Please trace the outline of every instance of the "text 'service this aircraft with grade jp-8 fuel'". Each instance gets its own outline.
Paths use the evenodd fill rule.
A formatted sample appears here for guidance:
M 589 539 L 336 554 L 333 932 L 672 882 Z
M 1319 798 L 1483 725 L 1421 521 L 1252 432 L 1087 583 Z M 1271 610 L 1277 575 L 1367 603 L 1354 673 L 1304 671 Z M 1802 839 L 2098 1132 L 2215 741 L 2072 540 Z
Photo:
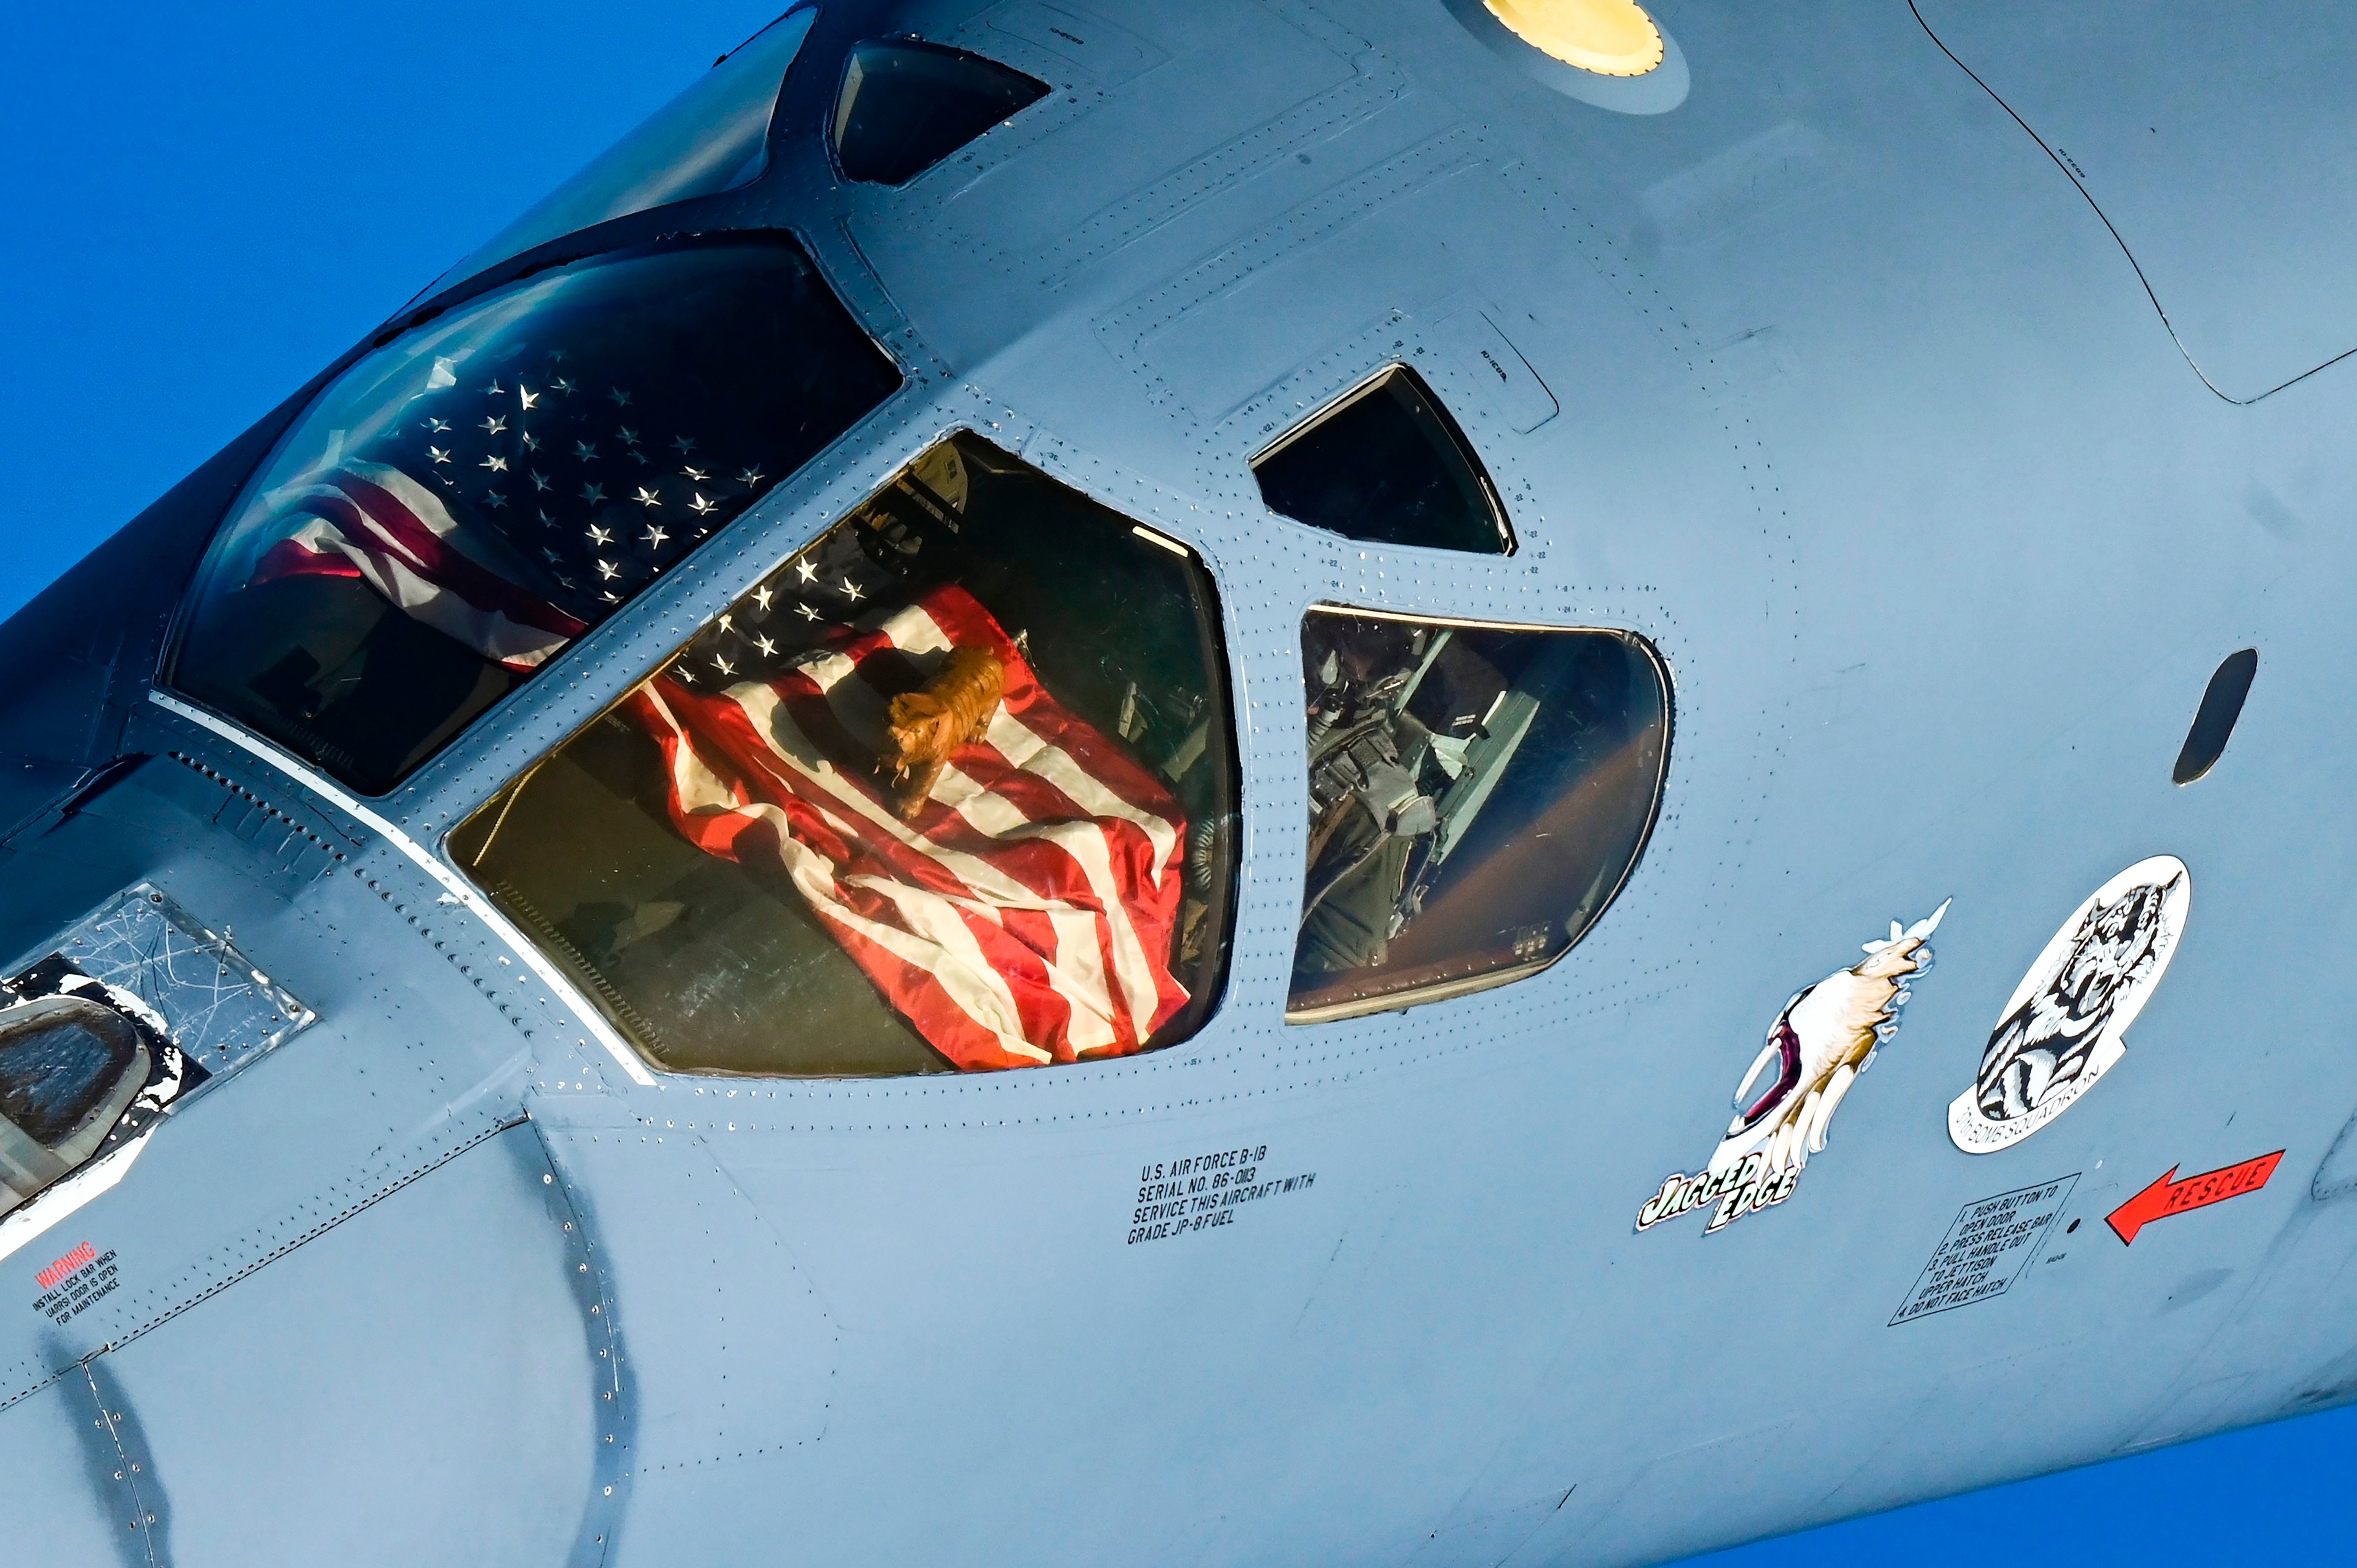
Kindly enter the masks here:
M 2347 708 L 2357 347 L 2357 24 L 2342 7 L 1855 0 L 1812 9 L 1688 0 L 827 0 L 797 5 L 440 280 L 0 628 L 0 1501 L 16 1548 L 52 1563 L 1621 1565 L 1652 1562 L 2357 1398 L 2357 1058 L 2349 1055 Z

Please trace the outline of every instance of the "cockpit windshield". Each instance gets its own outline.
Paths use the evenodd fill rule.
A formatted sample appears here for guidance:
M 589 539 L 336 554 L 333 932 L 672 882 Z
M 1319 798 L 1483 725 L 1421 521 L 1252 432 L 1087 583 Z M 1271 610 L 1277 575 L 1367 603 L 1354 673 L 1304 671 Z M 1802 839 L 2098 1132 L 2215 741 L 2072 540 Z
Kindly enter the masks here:
M 654 247 L 553 270 L 482 296 L 367 355 L 323 391 L 232 510 L 200 573 L 167 677 L 171 683 L 370 794 L 389 789 L 497 699 L 676 564 L 891 394 L 901 379 L 790 239 L 770 236 Z
M 977 437 L 958 434 L 932 448 L 868 501 L 759 583 L 604 714 L 523 773 L 450 833 L 449 854 L 659 1066 L 680 1071 L 837 1077 L 995 1069 L 1127 1055 L 1187 1038 L 1210 1015 L 1225 960 L 1234 854 L 1235 773 L 1215 598 L 1208 573 L 1185 545 L 1131 521 Z
M 1302 627 L 1309 779 L 1308 865 L 1287 1016 L 1303 1023 L 1452 995 L 1536 972 L 1578 940 L 1615 895 L 1641 850 L 1661 795 L 1668 739 L 1668 687 L 1659 660 L 1643 640 L 1625 632 L 1516 628 L 1315 607 Z

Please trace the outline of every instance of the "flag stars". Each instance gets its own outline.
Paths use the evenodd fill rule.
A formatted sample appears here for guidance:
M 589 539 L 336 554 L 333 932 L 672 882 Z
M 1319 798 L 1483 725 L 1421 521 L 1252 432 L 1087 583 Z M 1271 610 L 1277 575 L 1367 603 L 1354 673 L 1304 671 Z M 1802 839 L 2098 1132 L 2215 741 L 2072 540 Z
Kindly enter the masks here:
M 453 458 L 449 450 L 430 446 L 427 449 L 430 459 L 436 465 L 447 464 L 452 462 Z
M 596 446 L 585 441 L 576 441 L 575 455 L 576 460 L 584 463 L 597 460 L 598 456 Z
M 618 388 L 609 390 L 608 398 L 619 408 L 630 406 L 631 393 Z
M 662 504 L 660 498 L 656 492 L 641 485 L 631 498 L 643 507 L 655 508 Z
M 505 390 L 496 379 L 490 385 L 483 389 L 486 395 L 503 395 Z
M 420 428 L 430 433 L 448 433 L 452 428 L 447 421 L 437 418 L 429 418 L 421 424 Z
M 854 603 L 861 601 L 866 595 L 846 575 L 843 584 L 843 591 L 846 597 Z
M 579 499 L 593 505 L 604 502 L 607 499 L 601 485 L 592 483 L 585 486 Z
M 815 622 L 821 618 L 818 614 L 806 604 L 798 602 L 796 607 L 798 613 L 806 620 Z
M 760 469 L 757 467 L 745 469 L 738 477 L 738 482 L 749 488 L 756 488 L 761 483 L 765 477 Z
M 528 452 L 535 452 L 540 448 L 541 443 L 537 437 L 527 432 L 521 434 L 521 439 L 523 448 Z
M 759 609 L 766 613 L 770 607 L 774 595 L 772 590 L 765 585 L 756 589 L 753 596 Z
M 621 575 L 619 565 L 599 558 L 596 564 L 601 578 L 609 581 L 617 578 Z
M 518 390 L 522 411 L 530 413 L 546 394 L 543 393 L 533 393 L 520 383 Z
M 548 491 L 551 488 L 551 480 L 549 477 L 535 470 L 529 475 L 536 492 Z
M 697 491 L 691 504 L 691 510 L 699 515 L 707 515 L 718 510 L 716 504 L 705 499 Z
M 504 416 L 491 415 L 484 419 L 479 427 L 489 434 L 496 435 L 505 433 L 507 426 Z
M 696 483 L 708 482 L 710 478 L 709 473 L 691 466 L 683 467 L 682 474 Z
M 587 536 L 596 544 L 601 547 L 611 543 L 615 536 L 611 531 L 592 523 L 587 532 Z
M 765 635 L 755 638 L 755 645 L 764 657 L 774 657 L 777 651 L 776 644 Z
M 509 503 L 506 497 L 501 492 L 492 491 L 486 494 L 486 505 L 495 510 L 506 508 Z
M 723 675 L 730 675 L 735 672 L 735 669 L 725 657 L 715 653 L 712 661 L 716 669 Z
M 630 427 L 619 426 L 618 432 L 619 439 L 628 446 L 634 446 L 638 445 L 640 440 L 638 433 Z
M 693 438 L 680 436 L 674 438 L 672 444 L 681 456 L 684 456 L 694 452 L 696 443 Z
M 494 454 L 486 456 L 479 466 L 484 468 L 497 472 L 505 472 L 509 467 L 509 460 L 503 456 Z
M 552 381 L 552 389 L 561 396 L 570 396 L 576 389 L 576 383 L 567 378 L 558 377 Z
M 642 542 L 647 542 L 655 549 L 660 549 L 670 536 L 658 525 L 651 525 L 642 538 Z
M 806 556 L 796 560 L 794 564 L 799 580 L 806 585 L 816 580 L 817 575 L 813 564 Z

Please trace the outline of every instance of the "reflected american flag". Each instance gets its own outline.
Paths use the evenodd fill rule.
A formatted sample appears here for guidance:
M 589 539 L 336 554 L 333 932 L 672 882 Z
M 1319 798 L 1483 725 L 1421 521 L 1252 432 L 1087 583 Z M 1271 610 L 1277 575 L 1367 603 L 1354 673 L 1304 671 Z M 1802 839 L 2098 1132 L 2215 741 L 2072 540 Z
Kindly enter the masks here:
M 636 594 L 748 506 L 772 481 L 758 463 L 726 464 L 701 448 L 685 397 L 642 399 L 629 386 L 597 386 L 567 371 L 565 349 L 542 353 L 539 374 L 485 373 L 463 358 L 435 359 L 422 390 L 382 435 L 332 457 L 278 499 L 277 541 L 261 556 L 251 583 L 308 575 L 360 578 L 401 611 L 510 670 L 527 673 Z M 528 359 L 517 345 L 505 359 Z

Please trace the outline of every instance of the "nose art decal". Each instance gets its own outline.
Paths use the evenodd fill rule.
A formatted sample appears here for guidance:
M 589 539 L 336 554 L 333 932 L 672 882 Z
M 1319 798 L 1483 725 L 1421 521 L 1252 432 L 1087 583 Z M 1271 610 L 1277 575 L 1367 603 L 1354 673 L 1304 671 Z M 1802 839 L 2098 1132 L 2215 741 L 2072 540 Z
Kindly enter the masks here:
M 1899 1010 L 1911 995 L 1906 982 L 1930 969 L 1933 955 L 1928 942 L 1948 907 L 1944 902 L 1933 914 L 1903 929 L 1894 920 L 1889 938 L 1864 943 L 1865 959 L 1796 993 L 1779 1015 L 1734 1095 L 1735 1118 L 1702 1173 L 1670 1175 L 1638 1213 L 1638 1230 L 1716 1201 L 1706 1232 L 1715 1231 L 1739 1217 L 1789 1198 L 1810 1155 L 1824 1151 L 1830 1120 L 1855 1081 L 1897 1027 Z
M 2126 1053 L 2125 1033 L 2142 1010 L 2169 963 L 2190 907 L 2190 874 L 2181 861 L 2163 854 L 2139 862 L 2107 881 L 2061 925 L 2008 999 L 1988 1040 L 1975 1081 L 1949 1106 L 1949 1128 L 1956 1147 L 1973 1155 L 1996 1152 L 2027 1138 L 2074 1103 Z

